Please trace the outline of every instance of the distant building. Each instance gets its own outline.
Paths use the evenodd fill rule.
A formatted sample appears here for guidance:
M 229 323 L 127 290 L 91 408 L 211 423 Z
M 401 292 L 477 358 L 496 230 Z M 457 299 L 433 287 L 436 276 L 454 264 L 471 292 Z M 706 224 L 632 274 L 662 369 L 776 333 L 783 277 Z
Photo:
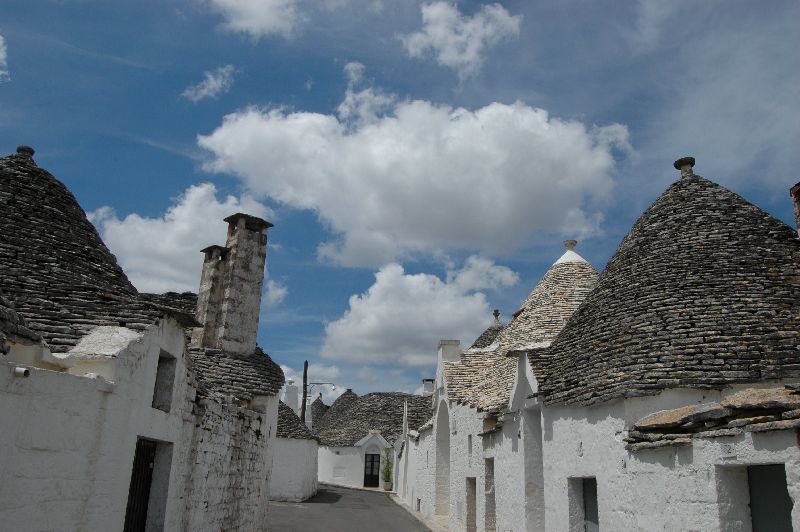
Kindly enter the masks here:
M 226 247 L 207 248 L 199 298 L 193 294 L 141 294 L 133 287 L 66 186 L 35 164 L 31 148 L 20 147 L 16 153 L 0 160 L 0 408 L 0 529 L 15 530 L 266 530 L 267 502 L 277 421 L 278 393 L 285 379 L 280 368 L 254 344 L 265 259 L 267 221 L 242 214 L 230 216 Z M 187 346 L 188 334 L 196 341 Z
M 378 392 L 359 397 L 349 388 L 335 401 L 322 417 L 316 431 L 320 439 L 318 474 L 320 481 L 355 487 L 379 487 L 380 475 L 386 449 L 393 460 L 402 435 L 404 415 L 419 423 L 431 416 L 430 398 L 421 396 L 395 392 Z
M 303 501 L 316 494 L 318 485 L 317 474 L 318 444 L 319 438 L 311 432 L 289 406 L 281 401 L 279 408 L 277 431 L 277 436 L 273 458 L 272 478 L 270 484 L 270 499 L 281 501 Z
M 421 514 L 445 516 L 450 530 L 800 530 L 800 513 L 793 504 L 800 496 L 800 450 L 797 445 L 800 416 L 800 244 L 798 232 L 725 188 L 693 173 L 694 158 L 675 161 L 682 174 L 639 218 L 605 268 L 564 317 L 566 322 L 543 335 L 548 311 L 566 292 L 545 304 L 502 358 L 494 356 L 508 330 L 529 310 L 515 316 L 504 330 L 486 331 L 494 347 L 481 343 L 462 354 L 446 343 L 440 347 L 436 417 L 416 429 L 410 423 L 400 467 L 407 479 L 398 482 L 401 496 Z M 791 189 L 796 212 L 800 212 L 800 186 Z M 507 361 L 515 361 L 510 387 Z M 558 263 L 545 276 L 534 293 L 546 282 Z

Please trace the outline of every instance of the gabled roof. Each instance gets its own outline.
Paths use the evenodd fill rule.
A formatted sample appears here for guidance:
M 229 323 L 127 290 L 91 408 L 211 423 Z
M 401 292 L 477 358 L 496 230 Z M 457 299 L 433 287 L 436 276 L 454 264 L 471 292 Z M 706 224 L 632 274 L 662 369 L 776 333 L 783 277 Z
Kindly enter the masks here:
M 526 299 L 521 309 L 515 313 L 513 318 L 498 335 L 490 348 L 467 350 L 459 362 L 444 364 L 449 398 L 484 411 L 497 411 L 503 409 L 508 403 L 517 366 L 516 360 L 506 356 L 510 351 L 524 348 L 532 344 L 552 341 L 564 326 L 571 315 L 595 284 L 598 274 L 591 265 L 571 249 L 575 241 L 567 241 L 568 249 L 548 270 Z
M 360 398 L 350 391 L 350 396 L 337 409 L 337 404 L 344 394 L 335 402 L 323 417 L 317 432 L 321 445 L 340 447 L 353 446 L 368 434 L 370 430 L 377 430 L 386 441 L 391 444 L 402 434 L 404 403 L 408 403 L 409 426 L 419 426 L 432 415 L 432 406 L 430 397 L 426 397 L 398 392 L 377 392 L 368 394 Z
M 724 187 L 690 173 L 674 183 L 643 213 L 619 246 L 593 290 L 551 347 L 531 354 L 531 361 L 541 378 L 539 391 L 548 403 L 592 403 L 626 396 L 653 395 L 668 387 L 720 388 L 730 384 L 800 376 L 800 241 L 793 229 Z
M 298 439 L 311 439 L 319 441 L 319 438 L 310 431 L 290 407 L 280 400 L 279 404 L 277 428 L 276 435 L 281 438 Z
M 0 245 L 0 286 L 20 316 L 25 318 L 30 329 L 41 335 L 53 352 L 65 352 L 77 344 L 81 337 L 99 325 L 120 326 L 141 330 L 153 324 L 166 313 L 172 315 L 181 323 L 194 318 L 167 311 L 141 299 L 69 190 L 51 174 L 35 165 L 32 148 L 19 147 L 18 153 L 0 158 Z

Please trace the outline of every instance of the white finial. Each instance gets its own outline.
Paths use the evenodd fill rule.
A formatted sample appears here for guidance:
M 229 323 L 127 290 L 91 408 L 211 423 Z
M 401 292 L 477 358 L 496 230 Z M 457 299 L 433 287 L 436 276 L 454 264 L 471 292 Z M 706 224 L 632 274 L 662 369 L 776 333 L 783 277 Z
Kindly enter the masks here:
M 575 240 L 566 240 L 563 242 L 567 250 L 568 250 L 572 251 L 575 247 L 577 245 L 577 241 Z

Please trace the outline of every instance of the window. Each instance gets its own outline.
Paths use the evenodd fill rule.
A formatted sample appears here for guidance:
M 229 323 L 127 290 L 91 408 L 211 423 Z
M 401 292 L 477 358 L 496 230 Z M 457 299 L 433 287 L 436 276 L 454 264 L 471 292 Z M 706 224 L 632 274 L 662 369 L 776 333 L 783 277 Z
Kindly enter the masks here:
M 467 445 L 468 457 L 471 462 L 472 452 L 472 436 L 470 433 L 467 438 Z
M 570 532 L 599 532 L 599 519 L 597 485 L 596 478 L 592 477 L 568 479 L 569 525 Z
M 172 400 L 176 363 L 176 359 L 168 353 L 161 351 L 158 361 L 154 391 L 152 403 L 152 407 L 166 412 L 170 412 Z

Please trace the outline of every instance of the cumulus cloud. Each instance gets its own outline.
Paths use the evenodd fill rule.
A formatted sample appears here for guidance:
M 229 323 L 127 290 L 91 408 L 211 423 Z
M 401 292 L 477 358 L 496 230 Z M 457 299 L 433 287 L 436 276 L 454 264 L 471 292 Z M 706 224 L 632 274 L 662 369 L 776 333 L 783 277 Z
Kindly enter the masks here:
M 268 279 L 262 299 L 262 306 L 269 308 L 277 307 L 285 298 L 288 294 L 289 291 L 287 286 L 272 279 Z
M 429 54 L 435 58 L 438 64 L 456 70 L 461 80 L 477 74 L 484 62 L 487 49 L 505 39 L 518 36 L 522 15 L 512 15 L 500 4 L 483 5 L 480 10 L 471 17 L 466 17 L 459 12 L 457 5 L 446 1 L 436 1 L 421 6 L 422 19 L 423 25 L 420 31 L 400 37 L 410 57 L 422 58 Z
M 150 218 L 134 213 L 120 219 L 111 207 L 103 207 L 88 214 L 90 218 L 134 285 L 141 291 L 147 292 L 182 291 L 197 291 L 202 263 L 202 255 L 199 250 L 211 244 L 223 244 L 228 226 L 222 219 L 236 212 L 243 212 L 257 216 L 269 218 L 269 211 L 265 206 L 248 196 L 237 198 L 230 195 L 218 201 L 216 187 L 208 182 L 189 187 L 160 217 Z M 286 294 L 286 289 L 276 283 L 271 294 L 267 282 L 267 297 L 279 302 Z
M 286 110 L 250 108 L 229 114 L 212 134 L 198 136 L 198 144 L 214 155 L 206 170 L 234 174 L 256 195 L 267 196 L 295 208 L 312 210 L 338 238 L 319 245 L 319 257 L 344 265 L 379 266 L 418 252 L 428 253 L 456 249 L 477 250 L 486 255 L 510 252 L 529 244 L 534 235 L 548 231 L 582 238 L 597 232 L 602 218 L 598 206 L 608 198 L 613 185 L 615 147 L 629 149 L 627 128 L 617 124 L 601 127 L 550 117 L 547 111 L 518 102 L 510 104 L 494 103 L 472 110 L 418 100 L 402 101 L 375 88 L 357 89 L 358 67 L 350 67 L 351 82 L 338 115 Z
M 223 25 L 227 30 L 248 35 L 255 39 L 273 35 L 291 37 L 296 31 L 305 18 L 301 6 L 302 0 L 208 0 L 208 5 L 225 19 Z
M 461 269 L 448 271 L 444 280 L 432 274 L 407 274 L 401 265 L 394 263 L 383 267 L 376 273 L 374 283 L 366 292 L 350 297 L 348 308 L 341 318 L 326 325 L 321 356 L 342 361 L 372 363 L 388 363 L 408 367 L 429 367 L 435 363 L 437 342 L 443 337 L 460 339 L 465 345 L 473 340 L 488 324 L 491 317 L 489 303 L 483 290 L 507 287 L 519 282 L 517 274 L 505 266 L 500 266 L 485 258 L 472 255 Z M 366 379 L 367 375 L 360 375 L 360 379 Z
M 9 79 L 9 73 L 7 69 L 7 46 L 4 37 L 0 34 L 0 81 L 4 81 Z
M 209 98 L 215 98 L 224 93 L 228 92 L 233 85 L 234 81 L 235 68 L 231 64 L 219 67 L 212 71 L 205 71 L 203 80 L 196 84 L 186 88 L 180 96 L 195 103 L 201 100 Z

